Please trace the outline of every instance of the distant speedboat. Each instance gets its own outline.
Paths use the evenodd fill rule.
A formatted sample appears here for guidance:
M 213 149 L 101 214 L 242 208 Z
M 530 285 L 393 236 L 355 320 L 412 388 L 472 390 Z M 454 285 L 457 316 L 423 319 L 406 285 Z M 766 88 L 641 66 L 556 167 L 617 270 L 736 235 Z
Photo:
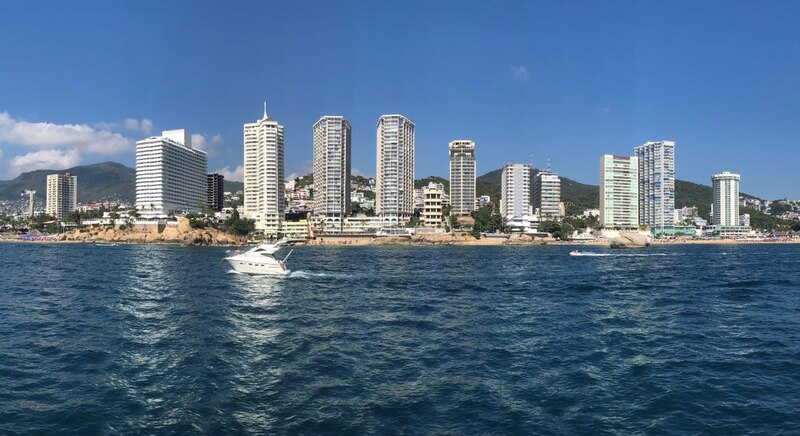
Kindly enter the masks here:
M 582 254 L 577 249 L 572 251 L 569 254 L 572 256 L 581 256 Z
M 290 272 L 285 265 L 285 261 L 293 251 L 290 251 L 282 260 L 278 259 L 274 256 L 285 242 L 280 241 L 272 244 L 261 244 L 243 253 L 236 251 L 233 256 L 227 257 L 224 260 L 230 263 L 234 270 L 240 273 L 259 275 L 286 275 Z

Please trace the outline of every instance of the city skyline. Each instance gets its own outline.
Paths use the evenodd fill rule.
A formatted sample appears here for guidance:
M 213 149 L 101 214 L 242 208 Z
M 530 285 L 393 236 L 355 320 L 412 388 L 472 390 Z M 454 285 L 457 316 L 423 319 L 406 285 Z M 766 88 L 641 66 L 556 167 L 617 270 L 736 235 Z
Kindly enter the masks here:
M 243 25 L 256 18 L 200 5 L 190 8 L 175 4 L 119 5 L 117 12 L 55 4 L 44 14 L 31 14 L 28 5 L 10 4 L 6 15 L 19 18 L 2 27 L 10 58 L 28 56 L 29 63 L 9 63 L 0 90 L 0 180 L 34 169 L 57 169 L 110 160 L 133 166 L 133 143 L 155 131 L 184 127 L 196 133 L 193 143 L 209 152 L 209 171 L 225 174 L 228 180 L 241 180 L 241 126 L 265 98 L 287 129 L 286 173 L 310 174 L 312 152 L 307 130 L 319 117 L 333 112 L 347 117 L 353 125 L 353 173 L 374 175 L 373 122 L 382 113 L 404 113 L 417 123 L 417 177 L 447 174 L 446 143 L 465 136 L 494 153 L 482 155 L 478 175 L 501 167 L 505 161 L 524 161 L 531 154 L 542 160 L 533 163 L 540 168 L 548 158 L 559 174 L 586 184 L 596 181 L 595 156 L 601 153 L 623 154 L 644 141 L 668 139 L 681 143 L 676 178 L 706 184 L 716 168 L 733 168 L 748 176 L 748 192 L 763 198 L 800 198 L 800 177 L 787 161 L 772 158 L 795 148 L 798 112 L 791 103 L 799 98 L 797 48 L 786 43 L 797 39 L 797 30 L 788 23 L 799 5 L 774 3 L 748 9 L 743 3 L 723 9 L 701 4 L 638 5 L 634 9 L 615 4 L 519 5 L 512 8 L 454 8 L 432 4 L 425 14 L 392 13 L 386 5 L 322 6 L 308 10 L 280 4 L 269 6 L 286 21 L 270 28 Z M 314 60 L 302 55 L 333 36 L 341 38 L 342 56 Z M 384 18 L 395 24 L 420 28 L 419 35 L 381 35 L 377 23 Z M 276 43 L 269 56 L 256 56 L 237 48 L 260 38 Z M 682 32 L 641 36 L 642 23 L 681 25 Z M 407 61 L 401 68 L 390 68 L 390 54 L 401 53 Z M 482 58 L 480 68 L 454 69 L 461 61 Z M 30 31 L 45 28 L 60 38 L 39 38 Z M 196 32 L 190 23 L 214 23 L 209 32 Z M 472 33 L 453 32 L 459 22 L 472 23 Z M 709 36 L 707 18 L 713 15 L 718 32 Z M 161 104 L 164 98 L 177 102 L 181 109 Z M 475 108 L 481 109 L 481 123 L 473 123 Z M 402 92 L 389 92 L 388 83 L 396 84 Z M 446 60 L 435 55 L 443 51 L 453 54 Z M 83 33 L 67 32 L 67 28 L 84 28 Z M 60 71 L 54 78 L 42 71 Z M 131 62 L 144 57 L 155 62 Z M 60 56 L 42 56 L 55 50 Z M 348 32 L 337 32 L 347 23 Z

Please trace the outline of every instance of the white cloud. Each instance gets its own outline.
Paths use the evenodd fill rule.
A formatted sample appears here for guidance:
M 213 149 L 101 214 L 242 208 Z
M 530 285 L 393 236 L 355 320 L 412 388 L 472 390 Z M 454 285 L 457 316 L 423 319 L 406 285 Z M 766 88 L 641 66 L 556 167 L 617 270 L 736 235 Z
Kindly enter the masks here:
M 78 155 L 82 152 L 93 153 L 103 155 L 111 155 L 129 151 L 133 145 L 133 141 L 117 133 L 104 129 L 98 129 L 85 124 L 57 124 L 45 122 L 29 122 L 15 119 L 7 112 L 0 112 L 0 144 L 5 144 L 23 146 L 44 150 L 61 150 L 67 146 Z
M 149 134 L 152 130 L 154 126 L 152 120 L 146 118 L 139 120 L 132 118 L 128 118 L 123 121 L 123 125 L 125 129 L 132 131 L 140 131 Z
M 1 148 L 0 150 L 0 158 L 1 160 L 3 156 L 3 152 Z
M 220 134 L 216 134 L 212 135 L 210 140 L 207 140 L 205 135 L 201 134 L 192 134 L 192 147 L 205 151 L 210 154 L 218 145 L 222 144 L 222 138 Z
M 73 167 L 80 163 L 80 153 L 77 149 L 73 148 L 68 150 L 54 149 L 42 150 L 25 154 L 21 156 L 16 156 L 10 159 L 7 165 L 9 174 L 13 177 L 21 173 L 41 169 L 49 169 L 58 170 Z
M 297 173 L 292 173 L 287 176 L 285 176 L 285 181 L 292 181 L 301 176 Z
M 226 166 L 222 168 L 215 171 L 215 172 L 223 175 L 226 181 L 227 180 L 242 182 L 243 180 L 243 166 L 239 164 L 235 169 L 231 170 L 230 166 Z
M 514 79 L 522 82 L 526 82 L 531 77 L 526 67 L 522 66 L 512 66 L 510 69 L 512 75 Z

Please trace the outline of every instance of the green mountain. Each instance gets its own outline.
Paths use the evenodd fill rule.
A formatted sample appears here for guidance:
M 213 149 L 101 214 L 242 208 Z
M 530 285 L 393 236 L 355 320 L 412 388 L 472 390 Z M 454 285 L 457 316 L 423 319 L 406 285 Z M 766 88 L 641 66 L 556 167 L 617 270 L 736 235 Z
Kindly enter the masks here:
M 18 200 L 22 192 L 27 189 L 33 189 L 37 191 L 37 197 L 44 199 L 46 192 L 46 176 L 52 174 L 72 173 L 78 177 L 78 201 L 82 202 L 106 200 L 127 201 L 132 203 L 135 199 L 135 170 L 115 162 L 105 162 L 96 164 L 75 167 L 63 170 L 38 170 L 24 173 L 11 180 L 5 181 L 0 181 L 0 200 Z
M 561 191 L 562 201 L 572 204 L 583 209 L 599 207 L 599 190 L 598 186 L 584 184 L 565 177 L 561 177 Z M 502 169 L 497 169 L 476 178 L 476 192 L 478 196 L 489 195 L 493 202 L 498 202 L 500 198 L 501 182 Z M 531 189 L 535 175 L 540 171 L 533 168 L 531 176 Z

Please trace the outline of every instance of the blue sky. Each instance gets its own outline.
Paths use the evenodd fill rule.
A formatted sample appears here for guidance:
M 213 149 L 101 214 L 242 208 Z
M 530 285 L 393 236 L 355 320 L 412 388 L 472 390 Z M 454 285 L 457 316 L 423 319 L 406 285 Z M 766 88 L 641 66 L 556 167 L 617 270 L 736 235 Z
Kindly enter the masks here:
M 728 170 L 741 173 L 743 191 L 770 198 L 800 197 L 800 174 L 794 162 L 800 136 L 800 36 L 800 2 L 601 2 L 332 2 L 51 2 L 6 3 L 0 20 L 0 180 L 30 169 L 114 160 L 133 166 L 133 142 L 161 130 L 184 128 L 203 136 L 195 140 L 209 151 L 209 169 L 234 171 L 242 163 L 242 124 L 259 119 L 266 98 L 270 115 L 286 127 L 286 174 L 308 172 L 312 156 L 311 126 L 322 114 L 346 115 L 353 127 L 353 168 L 372 175 L 375 164 L 375 123 L 382 113 L 402 113 L 416 122 L 416 176 L 447 175 L 447 142 L 465 137 L 476 141 L 479 175 L 510 162 L 550 163 L 561 175 L 596 185 L 600 154 L 632 154 L 634 147 L 648 140 L 675 140 L 677 178 L 708 184 L 712 173 Z

